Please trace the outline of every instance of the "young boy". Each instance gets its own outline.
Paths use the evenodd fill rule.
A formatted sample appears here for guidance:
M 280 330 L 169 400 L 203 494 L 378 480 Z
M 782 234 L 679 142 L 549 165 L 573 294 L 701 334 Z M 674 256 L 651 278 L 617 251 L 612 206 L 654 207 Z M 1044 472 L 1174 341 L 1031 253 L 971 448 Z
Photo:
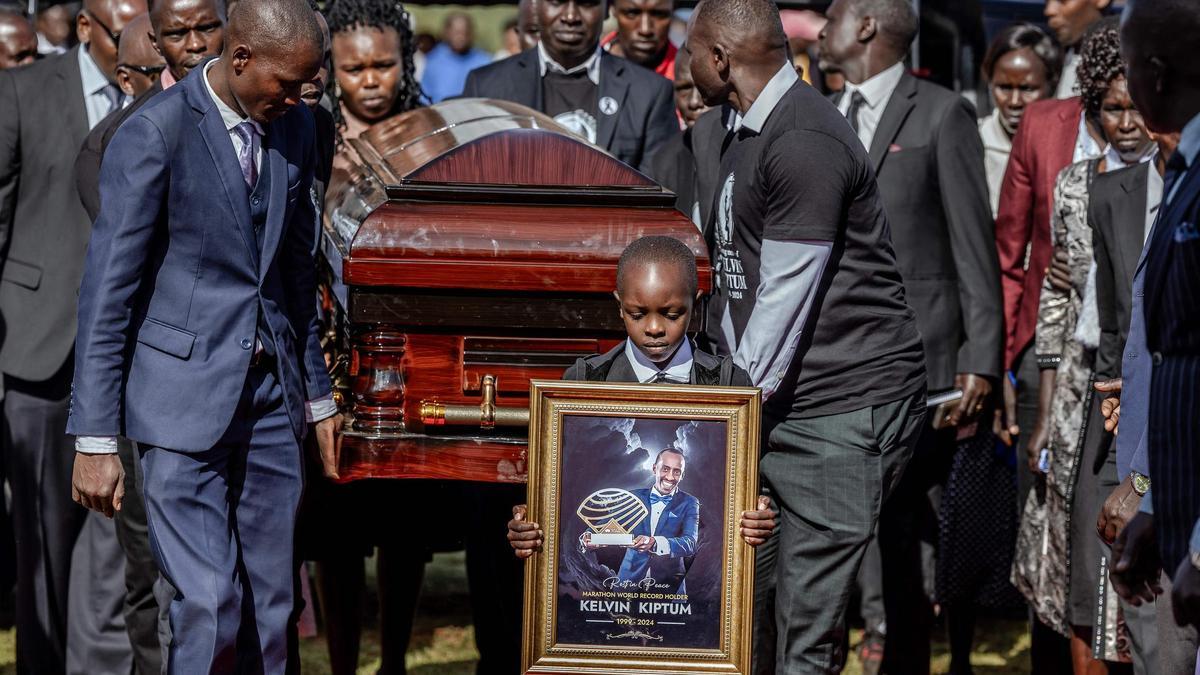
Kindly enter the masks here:
M 563 380 L 586 381 L 692 384 L 730 386 L 751 386 L 749 376 L 728 357 L 718 358 L 696 348 L 687 338 L 686 333 L 699 292 L 695 258 L 690 249 L 674 237 L 648 236 L 635 241 L 626 248 L 618 262 L 616 298 L 627 333 L 627 340 L 605 354 L 580 359 L 564 373 Z M 508 538 L 518 558 L 528 558 L 542 546 L 543 532 L 538 524 L 525 521 L 526 504 L 513 507 L 513 518 L 508 524 Z M 767 541 L 775 529 L 774 512 L 770 510 L 768 497 L 759 496 L 758 510 L 742 512 L 741 535 L 753 547 Z

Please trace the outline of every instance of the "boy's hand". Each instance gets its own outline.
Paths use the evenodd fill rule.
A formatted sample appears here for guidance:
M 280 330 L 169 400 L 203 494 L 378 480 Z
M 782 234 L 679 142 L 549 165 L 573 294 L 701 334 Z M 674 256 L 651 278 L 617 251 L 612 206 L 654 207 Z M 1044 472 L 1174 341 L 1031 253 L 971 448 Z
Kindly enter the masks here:
M 543 542 L 543 533 L 538 524 L 525 521 L 527 507 L 524 503 L 513 507 L 512 511 L 513 517 L 508 523 L 508 532 L 507 537 L 517 558 L 526 559 L 532 556 L 534 552 L 540 550 Z
M 741 518 L 740 531 L 743 538 L 751 546 L 756 547 L 766 542 L 773 534 L 776 527 L 775 512 L 770 509 L 770 501 L 768 497 L 759 495 L 758 500 L 758 511 L 744 511 Z

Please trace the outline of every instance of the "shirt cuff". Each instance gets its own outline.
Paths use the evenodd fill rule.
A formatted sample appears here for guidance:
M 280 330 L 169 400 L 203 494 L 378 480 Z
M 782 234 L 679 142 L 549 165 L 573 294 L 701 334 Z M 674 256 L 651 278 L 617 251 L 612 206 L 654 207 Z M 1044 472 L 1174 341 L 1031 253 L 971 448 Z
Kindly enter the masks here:
M 670 546 L 667 538 L 660 536 L 653 537 L 656 543 L 654 553 L 660 556 L 670 555 Z
M 1151 492 L 1152 492 L 1153 487 L 1142 496 L 1139 508 L 1139 512 L 1151 515 L 1153 515 L 1152 496 Z
M 117 437 L 78 436 L 75 441 L 75 449 L 77 453 L 93 455 L 108 454 L 116 454 L 118 450 Z
M 306 422 L 311 423 L 316 423 L 333 416 L 338 412 L 337 407 L 333 399 L 332 393 L 320 398 L 306 403 Z

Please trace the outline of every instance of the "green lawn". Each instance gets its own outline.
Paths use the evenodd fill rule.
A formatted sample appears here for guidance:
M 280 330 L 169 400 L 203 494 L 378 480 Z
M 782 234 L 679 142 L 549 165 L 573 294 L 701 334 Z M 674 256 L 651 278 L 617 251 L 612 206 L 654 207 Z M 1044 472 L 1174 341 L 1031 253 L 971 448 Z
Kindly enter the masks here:
M 427 568 L 421 604 L 423 608 L 437 608 L 433 611 L 419 612 L 407 661 L 410 675 L 471 675 L 478 655 L 474 647 L 466 585 L 463 555 L 459 553 L 438 554 Z M 1013 675 L 1029 672 L 1029 637 L 1023 621 L 984 619 L 979 624 L 976 649 L 971 659 L 978 675 Z M 327 675 L 329 671 L 323 639 L 303 640 L 301 647 L 302 670 L 305 675 Z M 379 666 L 378 633 L 370 620 L 364 635 L 358 675 L 373 675 Z M 15 674 L 14 631 L 0 631 L 0 675 Z M 946 643 L 939 637 L 933 645 L 932 673 L 946 673 L 950 664 Z M 861 671 L 853 655 L 844 672 L 848 675 L 859 675 Z M 857 644 L 862 631 L 852 631 L 852 644 Z M 367 583 L 373 584 L 373 573 Z

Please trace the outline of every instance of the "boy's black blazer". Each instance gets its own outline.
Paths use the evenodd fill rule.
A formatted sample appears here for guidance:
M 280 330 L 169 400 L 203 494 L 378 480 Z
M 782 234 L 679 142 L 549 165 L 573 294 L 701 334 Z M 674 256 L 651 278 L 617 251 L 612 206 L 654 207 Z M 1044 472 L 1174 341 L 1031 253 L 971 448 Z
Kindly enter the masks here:
M 624 355 L 625 343 L 623 342 L 606 353 L 579 359 L 564 374 L 562 379 L 569 381 L 611 382 L 637 383 L 632 366 Z M 748 374 L 741 368 L 735 365 L 730 357 L 715 357 L 693 346 L 693 365 L 689 384 L 728 386 L 753 386 Z

